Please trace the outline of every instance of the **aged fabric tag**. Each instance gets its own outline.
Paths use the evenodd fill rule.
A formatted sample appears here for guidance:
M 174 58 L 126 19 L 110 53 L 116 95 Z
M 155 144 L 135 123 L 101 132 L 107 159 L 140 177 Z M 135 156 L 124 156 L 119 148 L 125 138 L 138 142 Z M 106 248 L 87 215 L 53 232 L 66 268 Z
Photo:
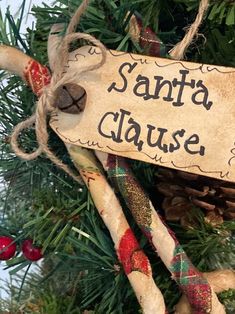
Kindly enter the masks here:
M 185 171 L 235 182 L 235 101 L 234 97 L 235 75 L 235 69 L 166 59 L 149 57 L 116 51 L 108 50 L 106 63 L 97 70 L 80 74 L 77 78 L 77 83 L 87 91 L 87 101 L 85 109 L 81 114 L 70 114 L 59 111 L 51 117 L 50 125 L 64 142 L 110 153 Z M 100 60 L 101 56 L 99 49 L 95 47 L 85 46 L 71 53 L 65 72 L 72 73 L 79 73 L 88 65 L 95 64 Z

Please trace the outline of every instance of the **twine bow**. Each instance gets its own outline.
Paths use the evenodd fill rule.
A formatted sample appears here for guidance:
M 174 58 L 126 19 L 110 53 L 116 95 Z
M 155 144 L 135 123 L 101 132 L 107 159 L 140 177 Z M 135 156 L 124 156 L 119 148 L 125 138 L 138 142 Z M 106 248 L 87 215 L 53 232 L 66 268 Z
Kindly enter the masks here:
M 55 93 L 58 88 L 68 83 L 76 83 L 78 76 L 85 72 L 93 71 L 101 67 L 106 62 L 106 48 L 98 39 L 88 34 L 78 32 L 74 33 L 74 31 L 79 22 L 82 15 L 86 10 L 90 0 L 84 0 L 73 16 L 66 30 L 66 35 L 62 38 L 60 46 L 58 48 L 58 53 L 55 62 L 56 66 L 49 85 L 42 88 L 40 97 L 36 105 L 36 111 L 31 117 L 20 123 L 14 128 L 11 138 L 11 145 L 13 150 L 17 156 L 27 161 L 35 159 L 44 152 L 51 161 L 80 183 L 82 183 L 81 179 L 51 151 L 48 145 L 47 117 L 51 115 L 56 110 L 55 97 Z M 73 73 L 64 73 L 64 66 L 67 64 L 69 56 L 69 46 L 73 41 L 82 39 L 90 42 L 101 50 L 101 59 L 97 64 L 93 64 Z M 32 153 L 25 153 L 19 146 L 18 139 L 22 131 L 31 127 L 35 123 L 35 130 L 38 144 L 38 148 Z

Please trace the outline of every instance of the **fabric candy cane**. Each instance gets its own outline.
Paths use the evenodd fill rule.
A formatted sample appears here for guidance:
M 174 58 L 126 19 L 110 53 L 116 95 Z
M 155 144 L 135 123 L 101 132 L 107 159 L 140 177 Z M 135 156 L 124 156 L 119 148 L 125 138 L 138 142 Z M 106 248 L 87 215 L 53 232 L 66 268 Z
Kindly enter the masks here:
M 98 211 L 109 231 L 114 242 L 118 257 L 130 282 L 143 309 L 144 313 L 165 313 L 165 306 L 161 293 L 153 281 L 151 267 L 147 257 L 140 248 L 136 239 L 128 224 L 118 200 L 113 190 L 109 185 L 103 173 L 92 152 L 87 149 L 72 145 L 66 144 L 69 153 L 75 165 L 88 188 Z M 63 28 L 63 24 L 55 24 L 51 30 L 48 41 L 48 56 L 51 69 L 55 67 L 54 58 L 56 51 L 61 39 L 57 33 Z
M 101 169 L 92 152 L 79 146 L 67 145 L 67 148 L 72 159 L 75 165 L 79 171 L 91 194 L 92 198 L 101 217 L 109 230 L 115 246 L 119 259 L 130 282 L 143 309 L 144 313 L 165 313 L 164 301 L 160 292 L 153 281 L 152 276 L 151 267 L 147 258 L 143 251 L 141 250 L 135 237 L 126 220 L 119 202 L 116 197 L 113 190 L 108 183 Z

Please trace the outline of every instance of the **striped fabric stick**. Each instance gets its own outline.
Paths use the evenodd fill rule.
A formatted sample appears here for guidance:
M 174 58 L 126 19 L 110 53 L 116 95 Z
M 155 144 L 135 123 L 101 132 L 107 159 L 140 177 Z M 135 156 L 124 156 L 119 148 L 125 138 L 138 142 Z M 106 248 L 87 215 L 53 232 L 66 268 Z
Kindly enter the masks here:
M 140 228 L 147 237 L 166 266 L 171 273 L 173 278 L 187 297 L 192 309 L 193 313 L 198 314 L 207 314 L 205 313 L 221 314 L 225 313 L 224 309 L 207 281 L 198 270 L 194 267 L 177 240 L 173 232 L 166 226 L 158 215 L 149 198 L 133 174 L 127 162 L 124 158 L 96 151 L 96 154 L 113 183 L 119 190 L 132 214 Z
M 125 272 L 135 292 L 144 313 L 154 314 L 155 313 L 165 313 L 165 307 L 163 298 L 161 293 L 155 284 L 152 275 L 151 267 L 147 257 L 141 249 L 133 233 L 128 224 L 118 200 L 113 190 L 108 183 L 99 165 L 92 152 L 78 146 L 71 145 L 66 147 L 76 167 L 79 171 L 91 194 L 93 200 L 100 215 L 108 229 L 112 237 L 119 260 L 123 266 Z

